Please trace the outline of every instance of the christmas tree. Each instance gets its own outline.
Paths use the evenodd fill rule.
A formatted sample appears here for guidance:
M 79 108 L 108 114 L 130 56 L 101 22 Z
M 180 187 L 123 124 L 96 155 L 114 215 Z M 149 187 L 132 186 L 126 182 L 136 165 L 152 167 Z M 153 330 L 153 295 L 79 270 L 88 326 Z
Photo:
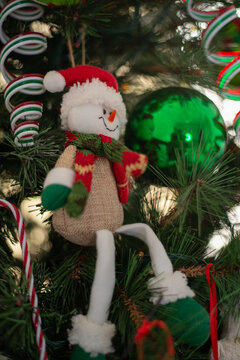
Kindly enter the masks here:
M 217 106 L 208 98 L 208 94 L 216 94 L 221 105 L 226 98 L 232 100 L 231 107 L 237 107 L 239 96 L 239 21 L 236 10 L 238 1 L 185 1 L 147 0 L 66 0 L 42 1 L 14 0 L 8 3 L 1 2 L 0 28 L 1 52 L 0 57 L 1 85 L 0 190 L 1 245 L 0 249 L 0 358 L 17 360 L 30 359 L 175 359 L 240 359 L 239 260 L 240 256 L 238 222 L 234 217 L 239 201 L 239 114 L 224 120 Z M 91 200 L 91 212 L 82 214 L 97 186 L 94 180 L 94 167 L 102 170 L 99 174 L 100 200 Z M 93 223 L 103 223 L 106 212 L 111 219 L 111 225 L 101 225 L 88 241 Z M 74 220 L 67 222 L 63 216 L 60 230 L 56 214 L 66 209 Z M 218 252 L 211 239 L 222 234 L 227 240 Z M 100 108 L 100 127 L 91 131 L 91 119 Z M 117 189 L 121 205 L 112 195 L 112 186 Z M 23 212 L 24 231 L 20 214 L 17 208 Z M 31 258 L 31 264 L 26 244 L 25 233 Z M 68 135 L 66 148 L 66 130 L 72 130 Z M 81 228 L 75 227 L 81 220 Z

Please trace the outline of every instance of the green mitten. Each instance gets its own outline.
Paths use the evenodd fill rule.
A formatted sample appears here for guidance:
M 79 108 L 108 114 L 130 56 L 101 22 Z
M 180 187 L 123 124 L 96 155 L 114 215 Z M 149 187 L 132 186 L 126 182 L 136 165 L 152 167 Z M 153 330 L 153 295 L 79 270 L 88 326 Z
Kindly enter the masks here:
M 83 183 L 82 182 L 78 182 L 73 185 L 73 186 L 70 193 L 69 198 L 68 196 L 66 207 L 65 207 L 68 214 L 71 217 L 77 218 L 81 215 L 84 209 L 89 193 L 87 189 Z
M 48 210 L 56 210 L 64 206 L 71 190 L 70 188 L 63 185 L 56 184 L 52 184 L 47 186 L 44 188 L 41 196 L 42 202 L 43 207 Z
M 73 348 L 71 355 L 71 360 L 104 360 L 107 358 L 104 355 L 100 354 L 97 355 L 97 357 L 93 357 L 88 353 L 83 350 L 80 346 L 76 345 L 74 345 Z
M 209 315 L 207 311 L 199 304 L 193 299 L 189 297 L 185 297 L 187 298 L 180 299 L 175 302 L 164 305 L 164 307 L 166 310 L 166 315 L 161 318 L 168 326 L 172 334 L 174 338 L 175 336 L 177 342 L 183 342 L 188 344 L 192 346 L 200 346 L 204 344 L 208 339 L 210 335 L 210 324 Z

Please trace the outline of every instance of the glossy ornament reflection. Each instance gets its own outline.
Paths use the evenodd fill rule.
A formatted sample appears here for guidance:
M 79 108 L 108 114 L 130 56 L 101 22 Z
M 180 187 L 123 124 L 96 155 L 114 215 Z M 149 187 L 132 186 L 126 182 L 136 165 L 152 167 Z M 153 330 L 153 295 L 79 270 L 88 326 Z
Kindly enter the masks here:
M 141 101 L 134 109 L 130 117 L 126 130 L 125 139 L 126 145 L 131 147 L 134 151 L 140 151 L 148 155 L 150 164 L 165 169 L 174 168 L 176 161 L 176 149 L 185 155 L 190 170 L 197 156 L 199 166 L 203 163 L 210 154 L 215 154 L 215 158 L 219 159 L 224 153 L 226 145 L 226 130 L 223 119 L 218 109 L 213 102 L 204 95 L 194 89 L 177 87 L 168 87 L 154 92 Z M 201 147 L 200 154 L 196 155 L 199 151 Z

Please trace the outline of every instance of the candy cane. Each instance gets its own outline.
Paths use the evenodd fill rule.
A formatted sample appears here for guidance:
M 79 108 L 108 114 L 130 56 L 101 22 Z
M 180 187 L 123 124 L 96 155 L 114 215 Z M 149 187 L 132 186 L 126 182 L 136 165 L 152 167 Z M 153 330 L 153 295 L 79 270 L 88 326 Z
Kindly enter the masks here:
M 17 224 L 18 233 L 20 241 L 22 252 L 26 277 L 27 281 L 27 285 L 29 289 L 30 302 L 33 308 L 32 318 L 36 335 L 36 340 L 39 350 L 40 355 L 39 360 L 47 360 L 46 344 L 41 325 L 41 319 L 38 307 L 38 299 L 35 288 L 34 283 L 34 279 L 31 268 L 31 261 L 26 240 L 26 234 L 24 226 L 23 219 L 22 215 L 20 211 L 16 206 L 5 200 L 0 199 L 0 206 L 6 208 L 11 211 L 16 220 Z
M 208 59 L 212 62 L 216 64 L 225 65 L 221 72 L 219 74 L 217 79 L 217 83 L 223 92 L 223 96 L 229 99 L 236 100 L 240 100 L 240 90 L 234 90 L 228 89 L 228 85 L 233 78 L 240 72 L 240 51 L 216 52 L 211 52 L 210 47 L 214 39 L 221 29 L 229 23 L 238 18 L 237 14 L 236 9 L 233 5 L 228 7 L 221 10 L 213 11 L 202 11 L 197 9 L 193 7 L 193 0 L 187 0 L 186 3 L 188 12 L 190 16 L 196 20 L 201 21 L 209 22 L 208 26 L 204 32 L 202 38 L 202 45 L 205 53 Z
M 34 55 L 39 54 L 45 51 L 47 47 L 47 41 L 45 36 L 39 33 L 33 32 L 28 32 L 17 35 L 9 39 L 3 29 L 3 24 L 8 15 L 19 20 L 32 21 L 37 19 L 42 16 L 43 10 L 41 6 L 29 0 L 15 0 L 7 3 L 2 9 L 0 13 L 0 39 L 4 45 L 0 54 L 0 69 L 4 78 L 8 84 L 4 92 L 4 97 L 5 105 L 10 114 L 10 121 L 15 143 L 19 146 L 32 146 L 34 143 L 33 137 L 38 134 L 39 126 L 38 120 L 42 117 L 43 105 L 37 101 L 26 101 L 16 106 L 11 102 L 12 97 L 18 92 L 30 95 L 41 95 L 45 90 L 43 86 L 43 76 L 40 74 L 32 74 L 16 77 L 6 69 L 5 64 L 7 58 L 12 51 L 25 55 Z

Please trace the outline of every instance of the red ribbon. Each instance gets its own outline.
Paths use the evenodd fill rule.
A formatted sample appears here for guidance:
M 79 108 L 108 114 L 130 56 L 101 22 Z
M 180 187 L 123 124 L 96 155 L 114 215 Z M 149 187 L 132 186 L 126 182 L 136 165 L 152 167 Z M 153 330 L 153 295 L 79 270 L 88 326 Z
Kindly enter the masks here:
M 213 358 L 215 360 L 219 360 L 218 353 L 218 344 L 217 323 L 217 300 L 216 289 L 216 285 L 215 281 L 211 275 L 210 270 L 213 264 L 209 263 L 206 268 L 206 276 L 209 287 L 210 293 L 210 323 L 211 339 Z
M 166 336 L 166 340 L 167 350 L 169 355 L 174 356 L 175 354 L 174 346 L 172 337 L 169 330 L 167 326 L 163 321 L 159 320 L 155 320 L 151 321 L 145 320 L 142 325 L 137 331 L 136 335 L 134 339 L 134 342 L 138 342 L 142 345 L 143 343 L 143 339 L 148 336 L 152 328 L 156 326 L 157 327 L 161 328 L 164 332 Z M 142 357 L 138 357 L 143 360 L 143 355 Z

